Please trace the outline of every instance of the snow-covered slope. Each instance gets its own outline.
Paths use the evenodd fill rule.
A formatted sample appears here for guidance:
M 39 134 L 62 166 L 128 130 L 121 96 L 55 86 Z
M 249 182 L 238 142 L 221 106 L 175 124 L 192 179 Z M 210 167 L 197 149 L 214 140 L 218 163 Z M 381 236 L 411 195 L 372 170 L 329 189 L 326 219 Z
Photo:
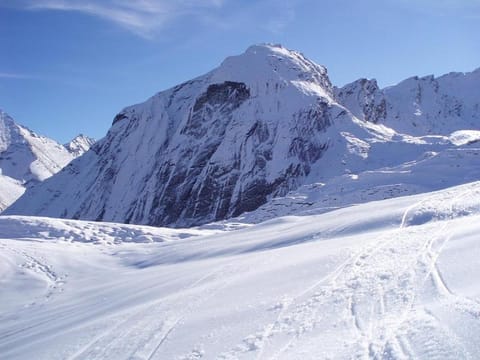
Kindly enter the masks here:
M 82 155 L 90 149 L 96 141 L 95 140 L 95 139 L 89 137 L 82 134 L 80 134 L 77 136 L 69 142 L 63 145 L 74 157 L 78 157 Z
M 2 174 L 18 180 L 24 183 L 43 181 L 58 171 L 74 158 L 64 147 L 53 140 L 36 134 L 30 130 L 15 123 L 13 119 L 7 114 L 0 110 L 0 167 L 2 170 Z
M 67 164 L 75 157 L 64 147 L 53 140 L 36 134 L 30 130 L 20 125 L 16 124 L 12 118 L 0 109 L 0 212 L 22 195 L 26 188 L 46 179 L 56 173 Z
M 366 121 L 347 95 L 348 91 L 334 93 L 325 68 L 312 62 L 299 53 L 276 45 L 257 45 L 249 48 L 244 54 L 227 58 L 218 68 L 207 74 L 158 94 L 143 103 L 126 108 L 116 116 L 106 137 L 95 144 L 91 151 L 72 163 L 57 175 L 26 193 L 7 213 L 109 221 L 154 225 L 185 226 L 197 225 L 232 217 L 255 209 L 276 197 L 282 196 L 304 184 L 327 182 L 334 177 L 395 166 L 422 158 L 428 153 L 437 153 L 458 146 L 450 137 L 450 130 L 465 129 L 473 120 L 460 114 L 462 121 L 443 129 L 437 136 L 431 136 L 425 125 L 414 137 L 409 133 L 401 134 L 384 125 L 390 123 L 372 115 Z M 473 72 L 457 84 L 450 80 L 437 80 L 442 84 L 450 84 L 449 91 L 474 90 L 464 97 L 469 105 L 479 98 L 473 85 L 480 83 Z M 410 85 L 399 86 L 409 94 Z M 450 108 L 451 99 L 446 97 L 445 107 Z M 356 118 L 350 111 L 349 106 L 361 119 Z M 339 98 L 346 107 L 336 103 Z
M 335 90 L 337 100 L 355 114 L 358 118 L 377 123 L 385 124 L 398 132 L 414 135 L 439 134 L 445 135 L 458 130 L 479 129 L 480 125 L 480 68 L 470 73 L 450 73 L 436 78 L 432 76 L 420 77 L 416 76 L 405 80 L 397 85 L 380 89 L 375 80 L 361 79 Z
M 0 174 L 0 212 L 1 212 L 21 196 L 24 192 L 25 188 L 21 182 L 8 176 Z
M 466 183 L 480 179 L 480 131 L 461 131 L 453 134 L 449 139 L 458 145 L 449 147 L 439 152 L 426 152 L 418 158 L 395 167 L 383 167 L 376 169 L 350 173 L 330 179 L 327 183 L 315 182 L 304 185 L 290 192 L 285 196 L 274 198 L 254 211 L 243 214 L 235 219 L 241 223 L 257 223 L 280 216 L 293 215 L 317 214 L 352 205 L 373 201 L 428 192 Z
M 475 359 L 480 352 L 480 287 L 478 282 L 480 247 L 480 183 L 476 182 L 436 192 L 373 202 L 317 215 L 283 217 L 233 232 L 193 229 L 189 231 L 42 218 L 0 217 L 0 277 L 1 281 L 0 322 L 0 354 L 7 359 L 362 359 Z M 142 233 L 148 238 L 159 242 L 146 243 Z

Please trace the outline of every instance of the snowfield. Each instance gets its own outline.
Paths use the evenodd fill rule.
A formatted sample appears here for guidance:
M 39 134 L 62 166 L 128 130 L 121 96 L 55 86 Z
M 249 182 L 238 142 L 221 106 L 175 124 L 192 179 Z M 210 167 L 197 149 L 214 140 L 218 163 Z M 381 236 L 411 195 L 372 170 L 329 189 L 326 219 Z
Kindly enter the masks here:
M 324 213 L 280 217 L 256 225 L 225 222 L 188 230 L 15 216 L 0 216 L 0 353 L 2 359 L 374 359 L 475 359 L 480 355 L 480 238 L 480 181 L 433 192 L 365 203 Z

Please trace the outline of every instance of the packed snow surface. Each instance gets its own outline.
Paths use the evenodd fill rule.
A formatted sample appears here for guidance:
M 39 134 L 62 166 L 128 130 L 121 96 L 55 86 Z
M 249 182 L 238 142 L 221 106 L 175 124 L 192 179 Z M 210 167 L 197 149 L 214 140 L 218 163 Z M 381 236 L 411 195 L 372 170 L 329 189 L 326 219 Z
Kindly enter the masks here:
M 4 359 L 371 359 L 475 359 L 480 353 L 480 286 L 477 278 L 480 271 L 480 181 L 434 192 L 378 201 L 343 208 L 323 214 L 281 217 L 257 225 L 219 224 L 185 230 L 28 217 L 0 216 L 0 353 Z

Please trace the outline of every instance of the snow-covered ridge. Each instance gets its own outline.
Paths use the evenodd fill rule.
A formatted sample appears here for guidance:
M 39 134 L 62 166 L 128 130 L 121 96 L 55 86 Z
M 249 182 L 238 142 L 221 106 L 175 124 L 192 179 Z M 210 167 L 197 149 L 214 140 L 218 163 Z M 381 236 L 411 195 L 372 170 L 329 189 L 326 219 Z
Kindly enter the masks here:
M 37 134 L 26 127 L 16 124 L 13 118 L 0 109 L 0 174 L 2 186 L 0 188 L 0 212 L 12 203 L 22 195 L 26 188 L 46 179 L 59 171 L 72 160 L 79 155 L 89 146 L 90 139 L 85 137 L 79 138 L 75 143 L 77 147 L 74 151 L 71 151 L 55 141 L 49 138 Z
M 306 58 L 301 53 L 287 49 L 280 45 L 266 44 L 250 46 L 243 54 L 226 58 L 219 67 L 209 74 L 209 80 L 214 83 L 219 83 L 225 81 L 233 81 L 245 83 L 252 92 L 253 96 L 261 95 L 262 88 L 272 86 L 271 91 L 274 91 L 274 86 L 278 86 L 285 85 L 290 82 L 294 84 L 310 84 L 315 87 L 321 96 L 326 97 L 333 96 L 333 88 L 328 77 L 326 68 L 313 62 Z
M 209 229 L 210 230 L 189 229 L 184 229 L 178 230 L 174 229 L 122 224 L 94 222 L 33 217 L 11 216 L 0 216 L 0 237 L 4 237 L 7 233 L 9 238 L 22 239 L 26 239 L 34 235 L 38 239 L 58 241 L 94 243 L 99 244 L 118 244 L 126 242 L 139 243 L 145 243 L 169 241 L 213 234 L 221 230 Z
M 478 130 L 480 122 L 480 69 L 471 72 L 463 73 L 452 72 L 435 78 L 433 75 L 421 77 L 415 76 L 407 79 L 396 85 L 380 89 L 375 80 L 360 79 L 341 88 L 335 88 L 336 99 L 360 119 L 385 124 L 398 132 L 414 135 L 437 134 L 448 134 L 458 130 Z

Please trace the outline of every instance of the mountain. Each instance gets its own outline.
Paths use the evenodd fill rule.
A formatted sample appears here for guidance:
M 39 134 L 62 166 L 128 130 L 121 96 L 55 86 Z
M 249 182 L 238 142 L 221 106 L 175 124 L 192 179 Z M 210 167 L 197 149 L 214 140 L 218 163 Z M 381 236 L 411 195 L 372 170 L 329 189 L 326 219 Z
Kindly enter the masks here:
M 14 202 L 25 192 L 25 188 L 21 182 L 8 176 L 0 174 L 0 212 L 5 209 Z
M 63 145 L 74 157 L 78 157 L 82 155 L 90 149 L 96 141 L 95 140 L 95 139 L 89 137 L 82 134 L 80 134 L 77 136 L 69 142 Z
M 57 172 L 69 162 L 74 158 L 64 147 L 53 140 L 43 136 L 38 135 L 32 131 L 15 123 L 14 120 L 6 113 L 0 110 L 0 166 L 3 174 L 18 180 L 27 185 L 32 182 L 38 182 L 44 180 Z
M 17 124 L 8 114 L 1 110 L 0 111 L 0 212 L 18 198 L 28 188 L 48 178 L 59 171 L 68 163 L 75 158 L 75 154 L 66 149 L 65 147 L 53 140 L 35 133 L 27 128 Z M 83 138 L 79 139 L 78 144 L 83 144 Z
M 459 128 L 470 128 L 475 125 L 479 96 L 474 86 L 478 74 L 454 75 L 432 80 L 428 86 L 420 79 L 407 80 L 395 88 L 380 90 L 374 81 L 360 80 L 341 89 L 332 87 L 325 68 L 312 62 L 296 51 L 290 51 L 278 45 L 255 45 L 240 55 L 227 58 L 219 67 L 202 76 L 157 94 L 143 103 L 125 108 L 116 116 L 106 137 L 95 144 L 90 151 L 74 161 L 56 175 L 29 191 L 5 213 L 179 227 L 203 224 L 236 216 L 252 210 L 303 185 L 318 182 L 327 183 L 332 179 L 346 175 L 398 166 L 410 161 L 420 161 L 430 154 L 436 154 L 456 146 L 450 132 Z M 416 96 L 419 111 L 423 111 L 414 127 L 409 117 L 411 92 L 419 83 L 423 85 Z M 440 108 L 446 111 L 439 126 L 431 119 Z M 466 101 L 458 108 L 456 98 Z
M 396 85 L 381 90 L 375 80 L 361 79 L 356 81 L 341 88 L 335 88 L 335 96 L 338 102 L 345 106 L 359 119 L 383 124 L 401 133 L 414 135 L 437 134 L 448 134 L 457 130 L 472 129 L 478 129 L 480 125 L 480 68 L 470 73 L 450 73 L 436 78 L 432 75 L 423 77 L 414 76 Z

